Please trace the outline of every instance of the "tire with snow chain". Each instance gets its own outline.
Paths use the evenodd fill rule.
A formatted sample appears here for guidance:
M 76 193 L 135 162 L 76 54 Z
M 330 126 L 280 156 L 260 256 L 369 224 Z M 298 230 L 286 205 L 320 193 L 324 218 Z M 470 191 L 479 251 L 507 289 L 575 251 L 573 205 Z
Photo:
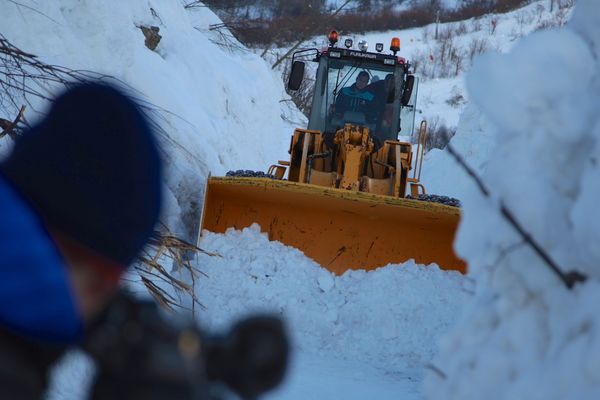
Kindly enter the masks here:
M 228 171 L 225 176 L 232 177 L 251 177 L 264 178 L 277 179 L 274 175 L 268 174 L 264 172 L 260 171 L 246 170 L 238 170 L 234 171 Z
M 439 195 L 429 194 L 419 194 L 416 198 L 409 195 L 406 197 L 409 199 L 413 199 L 423 201 L 433 202 L 450 206 L 457 207 L 461 207 L 460 200 L 451 197 Z

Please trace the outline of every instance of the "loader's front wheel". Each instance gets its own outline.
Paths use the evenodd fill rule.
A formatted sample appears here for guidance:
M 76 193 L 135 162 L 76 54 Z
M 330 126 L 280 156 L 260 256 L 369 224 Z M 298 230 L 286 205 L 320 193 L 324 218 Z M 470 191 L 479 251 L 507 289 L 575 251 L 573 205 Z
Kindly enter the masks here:
M 424 201 L 442 204 L 454 207 L 461 207 L 461 203 L 458 199 L 446 196 L 441 195 L 429 194 L 420 194 L 416 197 L 409 195 L 405 196 L 409 199 Z
M 276 176 L 266 173 L 262 171 L 244 170 L 237 170 L 235 171 L 231 170 L 226 173 L 226 176 L 231 177 L 248 177 L 263 178 L 278 179 Z

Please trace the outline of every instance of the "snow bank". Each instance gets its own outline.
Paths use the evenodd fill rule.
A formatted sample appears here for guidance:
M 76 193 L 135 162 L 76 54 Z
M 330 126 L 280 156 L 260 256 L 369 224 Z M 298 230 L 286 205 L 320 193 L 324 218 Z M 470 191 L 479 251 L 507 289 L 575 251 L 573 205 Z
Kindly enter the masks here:
M 466 80 L 470 96 L 489 122 L 495 143 L 482 177 L 493 193 L 492 200 L 484 198 L 472 187 L 463 198 L 464 212 L 456 244 L 457 251 L 468 261 L 471 275 L 477 282 L 475 299 L 451 333 L 443 339 L 440 354 L 434 363 L 442 373 L 429 373 L 426 379 L 426 396 L 432 399 L 591 399 L 600 397 L 600 316 L 596 307 L 600 300 L 600 253 L 598 249 L 600 213 L 597 207 L 600 176 L 600 117 L 596 111 L 600 100 L 600 29 L 596 22 L 600 16 L 600 4 L 593 0 L 580 0 L 567 27 L 560 30 L 538 32 L 519 42 L 508 55 L 489 55 L 481 58 Z M 531 251 L 498 214 L 498 200 L 503 201 L 547 252 L 566 271 L 576 269 L 588 275 L 590 280 L 568 291 L 540 258 Z
M 168 207 L 164 218 L 178 236 L 189 237 L 197 220 L 204 180 L 209 172 L 221 175 L 230 169 L 248 168 L 262 170 L 286 153 L 293 127 L 281 118 L 285 110 L 278 106 L 280 100 L 287 98 L 280 79 L 261 58 L 245 50 L 231 37 L 231 48 L 214 32 L 209 30 L 209 24 L 221 22 L 207 7 L 185 9 L 181 2 L 168 0 L 136 1 L 103 1 L 53 0 L 43 1 L 25 0 L 17 2 L 1 2 L 0 7 L 3 22 L 0 31 L 16 46 L 39 57 L 44 62 L 76 69 L 89 70 L 113 76 L 134 89 L 134 95 L 160 108 L 155 114 L 158 123 L 168 136 L 163 138 L 167 169 L 166 184 L 168 191 L 166 198 Z M 140 26 L 157 26 L 162 37 L 155 52 L 146 47 Z M 0 110 L 0 118 L 5 114 L 14 116 L 12 110 Z M 36 110 L 43 110 L 46 104 L 34 102 Z M 34 120 L 37 115 L 29 108 L 28 119 Z M 296 110 L 291 118 L 302 118 Z M 62 87 L 52 87 L 53 92 Z
M 478 172 L 484 171 L 494 149 L 496 139 L 491 126 L 475 105 L 469 104 L 460 117 L 456 135 L 452 138 L 451 143 L 468 162 L 471 167 Z M 450 154 L 447 150 L 432 149 L 424 156 L 422 181 L 428 193 L 444 195 L 462 199 L 474 186 L 473 182 Z
M 201 313 L 201 323 L 208 328 L 217 330 L 228 326 L 233 319 L 254 311 L 268 311 L 280 314 L 286 319 L 297 350 L 304 354 L 319 354 L 328 358 L 342 358 L 370 364 L 389 372 L 398 372 L 413 368 L 412 376 L 420 376 L 423 365 L 431 360 L 435 351 L 435 342 L 440 332 L 448 330 L 469 294 L 469 284 L 460 273 L 441 271 L 436 265 L 420 266 L 411 261 L 400 265 L 392 265 L 372 271 L 349 271 L 341 276 L 335 276 L 295 249 L 271 241 L 255 225 L 242 231 L 229 230 L 226 234 L 207 233 L 200 245 L 206 250 L 219 253 L 222 257 L 200 256 L 197 267 L 209 276 L 197 282 L 197 294 L 207 310 Z

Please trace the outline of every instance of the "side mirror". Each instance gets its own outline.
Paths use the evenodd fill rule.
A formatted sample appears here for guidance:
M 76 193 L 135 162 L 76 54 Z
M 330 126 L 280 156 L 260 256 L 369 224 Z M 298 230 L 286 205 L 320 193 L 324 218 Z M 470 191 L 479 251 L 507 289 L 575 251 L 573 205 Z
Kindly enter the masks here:
M 292 65 L 291 71 L 289 76 L 288 85 L 288 89 L 293 91 L 298 90 L 303 80 L 305 67 L 305 63 L 301 61 L 294 61 Z
M 414 85 L 415 79 L 414 75 L 408 75 L 405 82 L 404 89 L 401 99 L 401 105 L 406 107 L 409 103 L 412 93 Z

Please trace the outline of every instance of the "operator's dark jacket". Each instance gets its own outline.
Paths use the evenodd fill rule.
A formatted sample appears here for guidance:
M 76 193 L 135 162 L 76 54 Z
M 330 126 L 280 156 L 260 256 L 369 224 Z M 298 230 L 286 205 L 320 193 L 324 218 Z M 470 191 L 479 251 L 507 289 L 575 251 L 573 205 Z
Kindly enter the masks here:
M 361 90 L 356 87 L 356 83 L 348 87 L 343 87 L 336 99 L 335 106 L 335 114 L 342 118 L 344 113 L 349 111 L 354 112 L 360 112 L 365 114 L 365 117 L 369 122 L 375 118 L 375 95 L 370 91 L 365 88 Z

